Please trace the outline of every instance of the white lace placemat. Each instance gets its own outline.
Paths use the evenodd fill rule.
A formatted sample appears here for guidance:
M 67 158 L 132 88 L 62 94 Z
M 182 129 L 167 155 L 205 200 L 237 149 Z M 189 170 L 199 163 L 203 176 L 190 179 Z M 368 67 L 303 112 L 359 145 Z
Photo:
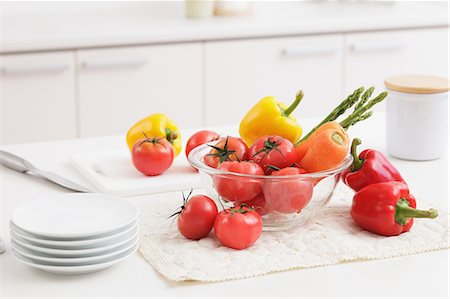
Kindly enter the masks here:
M 381 259 L 449 248 L 449 216 L 447 211 L 439 210 L 440 214 L 436 219 L 417 219 L 410 232 L 394 237 L 383 237 L 359 229 L 352 220 L 349 211 L 353 194 L 345 185 L 340 184 L 331 202 L 322 215 L 300 228 L 283 232 L 263 232 L 259 240 L 251 247 L 245 250 L 233 250 L 220 245 L 211 232 L 208 237 L 198 241 L 189 241 L 179 234 L 176 223 L 171 226 L 172 220 L 165 220 L 180 204 L 172 201 L 157 205 L 149 205 L 142 208 L 140 218 L 140 251 L 144 258 L 159 272 L 170 280 L 179 281 L 191 280 L 204 281 L 220 281 L 250 277 L 286 270 L 330 265 L 348 261 Z M 430 208 L 427 203 L 420 199 L 418 208 Z

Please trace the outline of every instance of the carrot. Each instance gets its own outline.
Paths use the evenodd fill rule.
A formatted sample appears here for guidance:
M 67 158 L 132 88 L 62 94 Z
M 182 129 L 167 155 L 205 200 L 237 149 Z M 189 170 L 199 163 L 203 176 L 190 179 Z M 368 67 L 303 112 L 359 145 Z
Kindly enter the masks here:
M 301 161 L 305 155 L 309 147 L 320 133 L 326 130 L 331 129 L 336 129 L 343 128 L 337 122 L 333 121 L 329 122 L 327 122 L 318 127 L 306 140 L 298 144 L 295 148 L 295 152 L 297 157 L 297 161 Z
M 383 92 L 374 98 L 369 100 L 374 91 L 374 86 L 367 89 L 360 87 L 351 94 L 336 107 L 317 125 L 308 132 L 301 140 L 297 142 L 295 150 L 297 157 L 297 162 L 306 172 L 316 172 L 331 169 L 339 165 L 345 158 L 349 151 L 350 142 L 346 131 L 349 127 L 370 117 L 372 114 L 371 108 L 386 98 L 388 92 Z M 349 109 L 354 106 L 354 110 L 345 119 L 340 122 L 335 121 Z
M 316 172 L 331 169 L 339 165 L 345 158 L 349 151 L 350 141 L 346 131 L 338 122 L 328 122 L 319 127 L 307 140 L 308 141 L 300 144 L 297 148 L 301 146 L 304 153 L 303 157 L 299 159 L 301 168 L 308 172 Z

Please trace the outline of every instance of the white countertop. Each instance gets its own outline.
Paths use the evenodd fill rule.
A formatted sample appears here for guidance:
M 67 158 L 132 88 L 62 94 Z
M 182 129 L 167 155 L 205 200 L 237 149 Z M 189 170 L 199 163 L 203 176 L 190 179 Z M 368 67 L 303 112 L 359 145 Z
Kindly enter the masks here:
M 184 2 L 166 2 L 142 2 L 134 3 L 129 6 L 119 6 L 105 3 L 104 8 L 97 2 L 91 10 L 85 3 L 84 9 L 52 13 L 19 13 L 20 7 L 8 14 L 9 3 L 3 4 L 2 27 L 2 43 L 0 53 L 5 53 L 88 48 L 114 46 L 183 42 L 261 37 L 368 31 L 448 26 L 448 2 L 392 2 L 388 1 L 376 2 L 321 2 L 317 3 L 307 2 L 253 2 L 253 15 L 245 17 L 216 17 L 202 20 L 188 19 L 184 16 Z
M 286 297 L 298 296 L 305 297 L 382 297 L 448 297 L 449 274 L 448 269 L 450 251 L 445 250 L 384 260 L 354 262 L 309 269 L 287 271 L 248 279 L 217 283 L 207 283 L 191 282 L 177 283 L 169 281 L 154 271 L 152 267 L 137 253 L 120 264 L 103 271 L 86 275 L 70 276 L 58 276 L 33 269 L 20 263 L 8 252 L 0 255 L 0 297 L 99 297 L 193 297 L 197 298 L 218 296 L 233 297 L 257 296 Z M 56 171 L 74 179 L 80 179 L 68 163 L 68 155 L 75 153 L 98 151 L 123 147 L 123 137 L 119 136 L 42 143 L 6 146 L 3 149 L 19 154 L 41 167 Z M 442 207 L 448 206 L 448 156 L 438 160 L 423 162 L 412 162 L 390 158 L 394 165 L 399 168 L 414 194 L 419 197 L 425 197 L 429 202 Z M 22 203 L 37 197 L 66 191 L 50 183 L 14 172 L 1 166 L 1 236 L 9 247 L 9 219 L 13 210 Z M 357 136 L 363 140 L 362 148 L 370 147 L 385 151 L 384 114 L 375 114 L 372 118 L 349 130 L 349 134 L 353 137 Z M 151 202 L 155 204 L 163 200 L 179 200 L 180 192 L 172 192 L 126 199 L 139 205 Z M 309 119 L 299 120 L 307 129 L 317 121 Z

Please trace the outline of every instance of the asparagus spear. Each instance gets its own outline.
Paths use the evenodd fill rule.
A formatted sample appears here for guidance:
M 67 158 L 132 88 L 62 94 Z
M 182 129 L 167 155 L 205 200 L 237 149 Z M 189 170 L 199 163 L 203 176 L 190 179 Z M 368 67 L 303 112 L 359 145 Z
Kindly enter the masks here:
M 373 86 L 368 89 L 362 94 L 361 99 L 355 106 L 354 111 L 355 111 L 364 105 L 373 93 L 375 89 L 374 86 Z
M 372 116 L 373 112 L 374 111 L 370 111 L 353 120 L 351 124 L 349 125 L 351 126 L 357 123 L 358 122 L 362 121 Z M 347 129 L 349 128 L 344 128 Z
M 357 109 L 346 118 L 342 121 L 341 120 L 340 124 L 343 128 L 348 129 L 351 125 L 355 124 L 360 121 L 366 119 L 371 116 L 371 114 L 367 116 L 364 115 L 368 110 L 378 103 L 382 101 L 387 97 L 388 93 L 386 91 L 381 93 L 377 96 L 377 97 L 371 100 L 365 105 L 362 106 Z
M 298 140 L 297 144 L 302 142 L 308 138 L 316 129 L 322 125 L 327 122 L 336 120 L 339 116 L 343 114 L 346 110 L 350 108 L 358 101 L 360 96 L 364 90 L 364 87 L 361 87 L 357 89 L 343 101 L 328 115 L 317 125 L 307 134 L 299 141 Z

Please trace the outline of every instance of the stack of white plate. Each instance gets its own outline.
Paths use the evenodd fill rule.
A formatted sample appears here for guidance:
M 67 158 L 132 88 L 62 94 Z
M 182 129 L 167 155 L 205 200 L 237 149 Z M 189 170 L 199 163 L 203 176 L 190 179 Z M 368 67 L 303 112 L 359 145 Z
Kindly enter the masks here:
M 13 254 L 22 262 L 33 267 L 50 272 L 61 274 L 79 274 L 92 272 L 107 268 L 123 260 L 135 252 L 138 246 L 138 210 L 134 205 L 115 197 L 99 194 L 65 194 L 34 200 L 26 203 L 15 210 L 12 216 L 10 225 L 11 245 Z

